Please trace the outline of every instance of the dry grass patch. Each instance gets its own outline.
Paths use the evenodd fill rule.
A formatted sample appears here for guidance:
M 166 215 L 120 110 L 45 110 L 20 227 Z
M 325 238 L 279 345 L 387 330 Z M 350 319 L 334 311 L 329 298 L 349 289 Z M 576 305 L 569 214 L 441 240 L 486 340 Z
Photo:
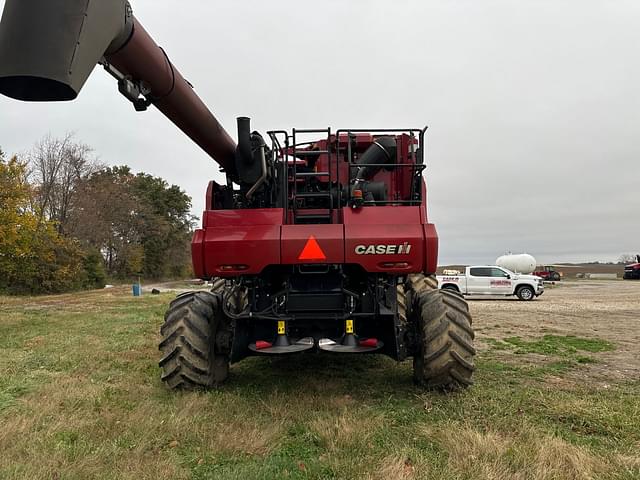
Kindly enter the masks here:
M 205 394 L 196 394 L 195 398 L 190 397 L 186 409 L 180 404 L 176 409 L 176 416 L 172 418 L 170 428 L 177 432 L 185 432 L 185 437 L 191 439 L 191 445 L 195 447 L 197 452 L 206 455 L 231 455 L 264 456 L 278 446 L 283 424 L 277 420 L 270 420 L 252 415 L 241 416 L 233 413 L 222 404 L 210 402 Z
M 386 457 L 379 463 L 379 471 L 369 477 L 373 480 L 412 480 L 418 478 L 424 478 L 425 471 L 420 471 L 420 476 L 417 476 L 417 470 L 412 461 L 408 457 L 395 455 Z
M 255 456 L 265 456 L 278 447 L 281 430 L 281 426 L 276 424 L 259 424 L 253 421 L 232 420 L 230 421 L 211 424 L 208 432 L 204 431 L 204 437 L 209 439 L 206 443 L 208 449 L 211 454 L 246 455 Z
M 440 442 L 442 447 L 448 454 L 448 466 L 453 473 L 463 478 L 473 478 L 491 480 L 590 480 L 605 470 L 605 463 L 601 458 L 584 448 L 573 445 L 558 437 L 548 435 L 532 427 L 523 425 L 516 431 L 508 433 L 495 430 L 479 430 L 469 425 L 450 423 L 439 427 L 435 430 L 431 427 L 424 427 L 423 434 Z
M 640 455 L 627 455 L 619 454 L 615 457 L 617 462 L 625 468 L 628 472 L 633 473 L 640 479 Z
M 118 405 L 110 405 L 112 399 L 121 394 L 109 385 L 92 383 L 87 377 L 62 377 L 48 384 L 39 391 L 28 395 L 19 402 L 17 411 L 3 418 L 0 433 L 0 469 L 7 478 L 49 479 L 54 478 L 107 478 L 111 476 L 124 479 L 187 478 L 186 473 L 171 455 L 165 455 L 162 451 L 166 442 L 160 425 L 155 424 L 154 406 L 148 402 L 139 410 L 129 410 L 125 401 Z M 140 395 L 148 395 L 142 387 Z
M 379 416 L 365 415 L 355 415 L 347 411 L 344 411 L 338 415 L 329 415 L 314 419 L 310 423 L 310 428 L 320 439 L 324 447 L 330 452 L 343 451 L 358 451 L 367 446 L 375 432 L 384 426 L 384 419 Z

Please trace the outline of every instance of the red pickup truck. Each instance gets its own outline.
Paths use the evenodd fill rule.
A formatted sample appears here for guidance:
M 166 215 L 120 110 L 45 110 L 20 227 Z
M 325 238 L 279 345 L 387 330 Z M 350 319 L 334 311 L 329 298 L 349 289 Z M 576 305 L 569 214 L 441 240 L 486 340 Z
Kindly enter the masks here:
M 637 262 L 625 266 L 623 278 L 626 279 L 636 279 L 640 280 L 640 255 L 636 255 Z

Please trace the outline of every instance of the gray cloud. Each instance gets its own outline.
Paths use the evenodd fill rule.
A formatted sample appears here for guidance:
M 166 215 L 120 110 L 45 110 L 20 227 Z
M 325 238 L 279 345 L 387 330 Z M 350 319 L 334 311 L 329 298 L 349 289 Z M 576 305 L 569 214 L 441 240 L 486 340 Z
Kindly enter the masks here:
M 133 0 L 136 14 L 232 134 L 236 115 L 252 116 L 256 129 L 319 127 L 385 127 L 430 125 L 428 155 L 429 213 L 441 236 L 441 263 L 492 261 L 506 250 L 527 251 L 546 261 L 599 259 L 615 260 L 620 253 L 640 250 L 639 199 L 640 77 L 640 4 L 636 1 L 424 1 L 305 1 L 181 2 Z M 193 196 L 195 214 L 202 210 L 207 177 L 221 179 L 214 164 L 155 110 L 139 115 L 116 93 L 116 87 L 107 75 L 97 69 L 76 103 L 34 106 L 0 98 L 0 145 L 7 152 L 23 151 L 48 132 L 59 136 L 71 130 L 96 149 L 105 163 L 131 165 L 180 185 Z

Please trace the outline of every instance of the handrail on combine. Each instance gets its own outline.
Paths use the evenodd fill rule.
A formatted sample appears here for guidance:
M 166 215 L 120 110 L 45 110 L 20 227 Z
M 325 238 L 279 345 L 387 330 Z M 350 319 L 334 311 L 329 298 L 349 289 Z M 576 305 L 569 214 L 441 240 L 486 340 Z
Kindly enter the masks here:
M 428 128 L 426 126 L 422 129 L 413 128 L 387 129 L 341 129 L 336 132 L 336 136 L 339 140 L 341 134 L 346 134 L 349 139 L 355 134 L 359 133 L 382 134 L 408 134 L 411 139 L 418 137 L 419 151 L 420 155 L 417 158 L 415 149 L 409 152 L 413 161 L 409 163 L 393 163 L 392 167 L 409 168 L 413 169 L 411 176 L 413 180 L 411 184 L 410 200 L 372 200 L 367 202 L 368 205 L 401 205 L 416 206 L 421 204 L 421 189 L 415 187 L 422 175 L 422 171 L 426 168 L 425 161 L 425 135 Z M 355 163 L 351 142 L 347 142 L 347 157 L 349 165 L 349 186 L 355 181 L 353 174 L 354 168 L 367 167 L 373 167 L 388 168 L 391 164 L 367 163 Z

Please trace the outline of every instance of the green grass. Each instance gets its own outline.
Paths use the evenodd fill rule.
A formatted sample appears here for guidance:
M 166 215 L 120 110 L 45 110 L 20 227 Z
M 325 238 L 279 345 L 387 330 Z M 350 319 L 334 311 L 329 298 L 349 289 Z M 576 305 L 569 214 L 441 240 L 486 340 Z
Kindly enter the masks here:
M 233 367 L 229 383 L 218 391 L 169 393 L 159 381 L 157 334 L 170 295 L 132 297 L 123 288 L 107 294 L 100 292 L 22 300 L 0 297 L 0 479 L 148 479 L 169 478 L 200 479 L 394 479 L 398 478 L 505 479 L 640 479 L 640 458 L 637 453 L 640 436 L 640 382 L 614 384 L 605 389 L 575 382 L 561 387 L 548 381 L 578 371 L 615 346 L 600 340 L 547 336 L 533 340 L 514 338 L 487 342 L 495 346 L 477 356 L 476 386 L 466 391 L 447 395 L 422 391 L 411 383 L 411 362 L 399 364 L 382 357 L 339 357 L 311 355 L 279 359 L 251 358 Z M 537 366 L 498 356 L 519 351 L 544 355 L 547 361 Z
M 614 345 L 607 341 L 600 339 L 589 339 L 570 336 L 544 335 L 541 339 L 527 341 L 517 337 L 504 338 L 504 342 L 516 348 L 515 353 L 536 353 L 546 355 L 552 355 L 563 356 L 572 355 L 580 351 L 595 353 L 614 350 Z
M 486 358 L 495 358 L 495 353 L 509 352 L 518 355 L 534 354 L 544 357 L 542 361 L 531 362 L 527 364 L 514 364 L 508 362 L 501 368 L 510 369 L 527 378 L 541 380 L 550 375 L 561 376 L 581 365 L 595 364 L 599 363 L 599 359 L 589 354 L 606 352 L 615 350 L 615 346 L 610 342 L 600 339 L 590 339 L 571 336 L 543 335 L 543 337 L 533 340 L 524 340 L 519 337 L 510 337 L 499 340 L 492 338 L 485 338 L 484 341 L 491 346 Z

